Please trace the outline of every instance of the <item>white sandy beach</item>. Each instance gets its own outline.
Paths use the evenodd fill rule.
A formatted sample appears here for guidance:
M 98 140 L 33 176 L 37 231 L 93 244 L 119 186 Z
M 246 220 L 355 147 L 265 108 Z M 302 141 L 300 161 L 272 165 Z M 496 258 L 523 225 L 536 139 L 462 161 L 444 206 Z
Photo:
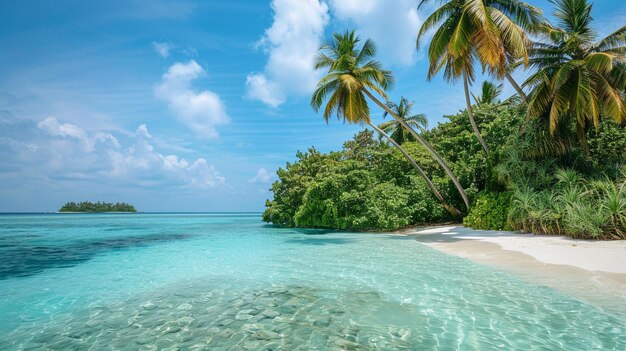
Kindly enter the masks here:
M 623 308 L 626 304 L 626 241 L 598 241 L 578 240 L 557 236 L 542 236 L 501 231 L 488 231 L 474 230 L 460 226 L 443 226 L 439 227 L 417 228 L 400 231 L 399 234 L 415 236 L 416 240 L 438 250 L 465 258 L 478 263 L 494 266 L 515 273 L 524 279 L 555 288 L 578 298 L 607 305 Z

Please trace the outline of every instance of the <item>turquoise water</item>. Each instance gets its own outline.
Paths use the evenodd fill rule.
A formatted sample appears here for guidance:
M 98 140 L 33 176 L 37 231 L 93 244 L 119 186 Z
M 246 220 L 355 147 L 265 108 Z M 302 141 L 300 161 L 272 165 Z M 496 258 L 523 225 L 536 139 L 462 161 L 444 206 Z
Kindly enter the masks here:
M 435 251 L 408 237 L 380 234 L 361 234 L 282 229 L 262 224 L 258 214 L 155 214 L 113 215 L 0 215 L 0 350 L 41 349 L 78 350 L 155 350 L 159 349 L 210 350 L 408 349 L 417 350 L 624 350 L 626 346 L 626 315 L 586 304 L 549 288 L 529 284 L 509 274 Z

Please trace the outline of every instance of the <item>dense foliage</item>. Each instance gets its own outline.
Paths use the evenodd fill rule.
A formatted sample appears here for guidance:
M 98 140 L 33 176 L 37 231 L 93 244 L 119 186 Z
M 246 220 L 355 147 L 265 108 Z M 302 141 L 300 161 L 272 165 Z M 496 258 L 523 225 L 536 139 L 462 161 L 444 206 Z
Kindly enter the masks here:
M 551 187 L 541 190 L 536 190 L 527 187 L 515 189 L 513 193 L 512 204 L 509 214 L 509 220 L 514 229 L 528 232 L 544 234 L 563 234 L 578 238 L 607 239 L 626 239 L 626 181 L 615 182 L 608 180 L 590 180 L 582 178 L 579 174 L 572 170 L 560 169 L 554 176 L 549 177 L 553 183 Z
M 394 80 L 393 74 L 377 61 L 375 44 L 369 39 L 363 42 L 355 32 L 335 33 L 331 41 L 319 48 L 314 67 L 325 71 L 310 99 L 315 112 L 322 108 L 325 121 L 334 116 L 346 122 L 369 125 L 379 135 L 378 142 L 370 131 L 360 132 L 338 152 L 323 155 L 312 148 L 307 153 L 298 153 L 298 161 L 278 171 L 279 180 L 273 184 L 274 199 L 267 202 L 263 220 L 280 225 L 366 230 L 371 229 L 391 229 L 419 222 L 439 222 L 464 217 L 465 225 L 482 229 L 513 229 L 536 233 L 568 235 L 581 238 L 626 240 L 626 25 L 598 41 L 592 26 L 592 4 L 587 0 L 553 0 L 555 25 L 546 20 L 539 9 L 520 1 L 486 1 L 446 0 L 424 22 L 416 40 L 418 44 L 433 29 L 428 50 L 428 79 L 442 71 L 444 79 L 451 81 L 463 80 L 466 109 L 428 132 L 422 116 L 409 114 L 411 104 L 404 98 L 398 106 L 389 101 L 386 91 Z M 518 93 L 502 103 L 498 100 L 503 84 L 483 83 L 480 97 L 470 93 L 477 66 L 498 80 L 506 79 Z M 374 103 L 394 119 L 378 127 L 371 122 L 369 102 Z M 510 74 L 521 65 L 531 70 L 529 78 L 520 86 Z M 418 8 L 431 1 L 421 0 Z
M 136 209 L 132 205 L 125 203 L 117 203 L 95 202 L 81 202 L 77 203 L 73 202 L 69 202 L 62 206 L 59 212 L 87 212 L 91 213 L 112 212 L 136 212 Z
M 323 155 L 313 148 L 297 154 L 298 160 L 278 170 L 278 180 L 272 186 L 274 199 L 266 203 L 267 208 L 263 217 L 265 221 L 284 226 L 316 227 L 367 230 L 380 229 L 394 229 L 411 224 L 451 221 L 450 216 L 436 200 L 424 182 L 399 151 L 378 140 L 369 130 L 356 135 L 354 139 L 345 143 L 343 150 Z M 493 171 L 487 164 L 492 157 L 480 152 L 481 146 L 473 136 L 470 124 L 464 113 L 448 117 L 450 122 L 440 124 L 425 135 L 441 155 L 449 161 L 468 193 L 475 194 L 495 178 Z M 475 109 L 476 119 L 486 126 L 485 133 L 495 143 L 503 145 L 511 129 L 517 128 L 521 117 L 521 110 L 517 106 L 498 105 Z M 463 208 L 463 203 L 451 180 L 420 144 L 408 141 L 402 146 L 424 169 L 449 201 L 459 208 Z
M 584 238 L 609 238 L 625 237 L 626 229 L 626 174 L 626 129 L 609 120 L 603 121 L 598 130 L 589 130 L 587 137 L 590 147 L 588 155 L 575 140 L 555 140 L 543 134 L 542 123 L 526 121 L 523 107 L 516 103 L 474 105 L 474 115 L 492 152 L 486 155 L 475 137 L 465 111 L 445 118 L 449 120 L 424 133 L 425 137 L 449 163 L 472 200 L 472 208 L 464 219 L 464 224 L 477 229 L 516 230 L 536 233 L 561 234 Z M 276 225 L 361 230 L 389 230 L 419 223 L 445 222 L 452 220 L 406 159 L 394 148 L 381 141 L 370 131 L 363 131 L 346 143 L 341 151 L 323 154 L 313 148 L 297 154 L 297 160 L 278 170 L 278 180 L 271 186 L 275 199 L 267 201 L 263 219 Z M 450 180 L 420 144 L 406 141 L 402 146 L 420 165 L 452 204 L 462 209 L 462 201 Z M 574 185 L 563 186 L 563 174 L 576 175 Z
M 511 230 L 512 229 L 508 221 L 508 215 L 510 208 L 511 196 L 510 192 L 498 192 L 484 191 L 479 193 L 471 211 L 463 220 L 463 225 L 477 229 Z
M 267 208 L 263 216 L 265 221 L 285 226 L 315 227 L 363 230 L 374 229 L 392 229 L 418 222 L 442 221 L 447 219 L 447 214 L 428 189 L 424 181 L 416 173 L 409 163 L 397 150 L 378 140 L 371 131 L 365 131 L 356 135 L 354 139 L 345 143 L 343 150 L 323 155 L 313 148 L 304 153 L 299 152 L 297 161 L 278 170 L 279 180 L 272 185 L 274 199 L 266 204 Z

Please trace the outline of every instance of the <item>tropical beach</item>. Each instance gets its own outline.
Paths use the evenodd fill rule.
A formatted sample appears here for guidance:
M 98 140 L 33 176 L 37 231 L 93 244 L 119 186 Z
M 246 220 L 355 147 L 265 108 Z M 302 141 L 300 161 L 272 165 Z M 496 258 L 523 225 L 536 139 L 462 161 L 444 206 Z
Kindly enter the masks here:
M 624 242 L 607 242 L 576 240 L 565 237 L 545 236 L 532 236 L 509 232 L 475 231 L 459 227 L 437 227 L 402 230 L 397 233 L 414 237 L 419 242 L 446 253 L 466 258 L 474 262 L 500 268 L 520 276 L 529 281 L 554 288 L 581 299 L 597 303 L 614 305 L 614 308 L 620 308 L 625 297 L 626 283 L 625 258 L 623 254 L 626 247 Z
M 616 1 L 568 0 L 397 0 L 287 0 L 212 2 L 186 0 L 95 2 L 68 1 L 62 5 L 32 0 L 0 5 L 0 67 L 0 295 L 0 350 L 626 350 L 626 5 Z
M 559 276 L 552 275 L 553 287 L 490 265 L 479 264 L 434 250 L 410 237 L 393 234 L 369 234 L 269 227 L 258 221 L 258 214 L 145 214 L 129 215 L 97 214 L 1 215 L 4 242 L 0 303 L 4 323 L 0 328 L 2 349 L 73 349 L 81 347 L 139 349 L 385 349 L 519 349 L 529 345 L 551 349 L 619 349 L 623 343 L 625 310 L 624 296 L 593 288 L 581 275 L 568 286 L 596 293 L 593 300 L 558 289 Z

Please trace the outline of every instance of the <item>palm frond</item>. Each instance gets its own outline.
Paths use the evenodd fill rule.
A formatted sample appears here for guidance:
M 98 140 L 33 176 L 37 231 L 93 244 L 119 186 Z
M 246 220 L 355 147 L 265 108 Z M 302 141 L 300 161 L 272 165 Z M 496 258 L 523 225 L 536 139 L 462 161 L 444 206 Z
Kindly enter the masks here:
M 626 26 L 622 26 L 622 27 L 597 42 L 593 47 L 592 51 L 611 51 L 617 48 L 626 46 Z

